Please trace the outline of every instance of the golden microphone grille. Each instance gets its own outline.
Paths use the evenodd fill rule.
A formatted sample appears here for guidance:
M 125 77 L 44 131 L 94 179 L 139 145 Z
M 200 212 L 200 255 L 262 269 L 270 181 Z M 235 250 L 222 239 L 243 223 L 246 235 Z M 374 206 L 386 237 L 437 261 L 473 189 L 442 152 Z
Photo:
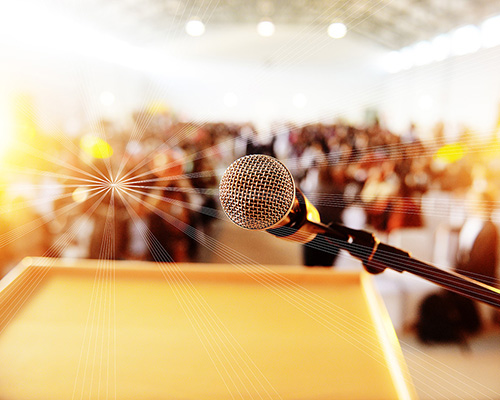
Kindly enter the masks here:
M 226 170 L 221 179 L 219 190 L 220 202 L 225 213 L 234 223 L 246 229 L 263 230 L 270 228 L 286 216 L 291 209 L 295 198 L 295 186 L 293 178 L 290 172 L 283 164 L 273 157 L 258 154 L 245 156 L 234 161 Z

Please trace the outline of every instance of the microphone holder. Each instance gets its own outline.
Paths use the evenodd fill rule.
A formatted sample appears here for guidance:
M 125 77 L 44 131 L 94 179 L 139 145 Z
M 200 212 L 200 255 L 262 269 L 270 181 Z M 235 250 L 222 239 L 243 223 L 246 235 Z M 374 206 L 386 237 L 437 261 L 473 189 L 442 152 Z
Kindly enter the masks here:
M 305 221 L 307 231 L 321 235 L 326 246 L 334 246 L 347 251 L 354 257 L 361 261 L 366 271 L 372 274 L 379 274 L 388 268 L 400 273 L 408 272 L 449 290 L 474 300 L 480 301 L 500 309 L 500 290 L 454 272 L 441 269 L 412 257 L 410 253 L 392 246 L 382 243 L 370 232 L 353 229 L 340 225 L 326 225 L 321 223 Z

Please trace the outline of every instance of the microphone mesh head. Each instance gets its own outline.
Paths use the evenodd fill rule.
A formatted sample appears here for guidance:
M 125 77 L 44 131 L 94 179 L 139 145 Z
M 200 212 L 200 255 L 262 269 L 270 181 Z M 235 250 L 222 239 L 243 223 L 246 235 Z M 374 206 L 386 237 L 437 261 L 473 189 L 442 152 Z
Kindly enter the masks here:
M 257 154 L 243 157 L 233 162 L 226 170 L 221 178 L 219 194 L 222 207 L 228 217 L 236 224 L 246 229 L 259 230 L 265 230 L 279 222 L 291 209 L 295 196 L 295 185 L 290 171 L 280 162 L 272 157 Z

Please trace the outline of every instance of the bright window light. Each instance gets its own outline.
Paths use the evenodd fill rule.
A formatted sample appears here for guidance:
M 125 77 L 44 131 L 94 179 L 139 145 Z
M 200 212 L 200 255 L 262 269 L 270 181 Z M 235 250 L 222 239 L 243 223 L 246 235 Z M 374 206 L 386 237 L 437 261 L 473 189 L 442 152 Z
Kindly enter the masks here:
M 257 26 L 257 30 L 258 34 L 264 37 L 269 37 L 273 35 L 275 31 L 275 26 L 272 21 L 267 20 L 265 20 L 260 22 Z
M 413 49 L 409 47 L 406 47 L 400 50 L 401 62 L 401 67 L 404 71 L 405 70 L 412 68 L 414 65 L 414 53 Z
M 100 59 L 104 61 L 122 65 L 128 68 L 149 71 L 163 71 L 167 68 L 173 68 L 173 60 L 166 56 L 149 49 L 137 47 L 85 25 L 76 20 L 54 12 L 32 3 L 28 10 L 15 2 L 10 2 L 9 8 L 0 13 L 0 41 L 8 41 L 8 45 L 15 45 L 21 52 L 27 49 L 35 49 L 49 53 L 58 54 L 68 54 Z
M 414 57 L 414 61 L 415 65 L 419 66 L 428 64 L 433 61 L 433 57 L 432 46 L 430 42 L 426 41 L 416 43 L 413 47 Z
M 451 37 L 447 34 L 443 34 L 434 38 L 431 43 L 432 45 L 432 49 L 433 57 L 435 61 L 441 61 L 445 59 L 450 55 L 451 49 Z
M 430 41 L 423 41 L 402 49 L 397 52 L 391 52 L 383 61 L 383 66 L 386 71 L 393 73 L 403 70 L 409 69 L 415 66 L 425 65 L 435 61 L 441 61 L 451 56 L 469 54 L 478 51 L 482 46 L 486 48 L 492 47 L 500 45 L 500 14 L 486 20 L 482 23 L 480 28 L 474 25 L 468 25 L 458 28 L 453 31 L 439 35 Z
M 480 48 L 481 44 L 481 34 L 480 29 L 473 25 L 469 25 L 456 29 L 452 34 L 452 53 L 455 55 L 462 55 L 472 53 L 476 51 Z
M 192 19 L 186 23 L 186 27 L 185 28 L 187 33 L 191 36 L 195 37 L 203 35 L 205 31 L 205 26 L 203 22 L 201 20 L 197 19 Z
M 343 38 L 346 34 L 347 32 L 347 28 L 345 24 L 341 23 L 333 23 L 329 25 L 328 30 L 328 35 L 333 38 L 338 39 Z
M 485 20 L 481 26 L 482 46 L 488 48 L 492 47 L 500 45 L 500 15 Z

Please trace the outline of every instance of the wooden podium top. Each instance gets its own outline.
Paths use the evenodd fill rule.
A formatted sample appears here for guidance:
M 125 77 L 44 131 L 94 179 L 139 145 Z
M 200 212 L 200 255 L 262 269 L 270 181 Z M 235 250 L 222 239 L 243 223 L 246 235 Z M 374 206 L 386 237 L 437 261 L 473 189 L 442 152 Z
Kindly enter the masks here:
M 407 399 L 416 397 L 396 336 L 386 312 L 373 289 L 369 276 L 363 273 L 341 273 L 325 269 L 251 267 L 242 265 L 163 264 L 104 260 L 67 260 L 39 258 L 25 260 L 0 282 L 0 396 L 3 400 L 56 399 L 204 399 Z

